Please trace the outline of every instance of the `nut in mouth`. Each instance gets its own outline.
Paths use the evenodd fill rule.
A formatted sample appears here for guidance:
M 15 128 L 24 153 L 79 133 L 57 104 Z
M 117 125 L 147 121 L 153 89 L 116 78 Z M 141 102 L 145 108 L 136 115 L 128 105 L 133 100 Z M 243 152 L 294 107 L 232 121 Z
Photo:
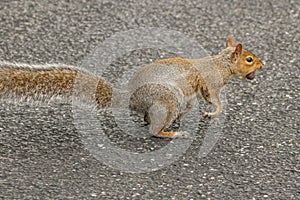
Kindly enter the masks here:
M 253 80 L 255 77 L 255 72 L 256 71 L 252 72 L 246 75 L 246 78 L 250 80 Z

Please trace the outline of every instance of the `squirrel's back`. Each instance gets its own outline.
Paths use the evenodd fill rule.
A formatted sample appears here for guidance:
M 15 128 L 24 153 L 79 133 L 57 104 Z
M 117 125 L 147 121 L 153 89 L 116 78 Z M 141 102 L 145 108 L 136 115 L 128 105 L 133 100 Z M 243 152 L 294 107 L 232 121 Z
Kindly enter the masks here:
M 154 84 L 163 86 L 157 88 L 157 92 L 159 93 L 166 88 L 173 92 L 177 98 L 181 102 L 185 102 L 192 98 L 194 98 L 197 92 L 200 92 L 205 97 L 207 92 L 207 87 L 205 81 L 202 76 L 200 72 L 193 64 L 192 60 L 183 58 L 175 57 L 176 58 L 171 58 L 159 60 L 142 68 L 141 70 L 136 73 L 129 83 L 129 90 L 134 91 L 138 89 L 143 86 L 148 85 Z

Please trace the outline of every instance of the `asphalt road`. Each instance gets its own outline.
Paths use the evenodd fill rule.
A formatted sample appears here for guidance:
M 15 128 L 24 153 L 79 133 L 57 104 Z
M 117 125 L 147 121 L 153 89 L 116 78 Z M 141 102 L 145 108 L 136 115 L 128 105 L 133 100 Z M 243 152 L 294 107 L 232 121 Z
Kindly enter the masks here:
M 221 136 L 208 154 L 200 158 L 198 154 L 209 126 L 207 121 L 199 117 L 198 130 L 188 148 L 173 162 L 156 170 L 143 173 L 132 173 L 117 169 L 113 163 L 108 164 L 96 157 L 84 142 L 82 134 L 78 130 L 70 103 L 55 101 L 40 103 L 1 100 L 0 113 L 0 199 L 7 199 L 195 199 L 300 199 L 300 118 L 299 114 L 300 90 L 299 41 L 300 37 L 299 22 L 300 2 L 291 0 L 287 1 L 198 1 L 194 0 L 178 1 L 163 0 L 121 1 L 16 1 L 0 1 L 0 59 L 11 62 L 38 63 L 61 63 L 79 66 L 97 46 L 116 34 L 133 29 L 154 27 L 158 29 L 177 31 L 201 44 L 211 54 L 215 54 L 222 49 L 228 36 L 233 36 L 247 48 L 255 53 L 266 64 L 253 81 L 232 80 L 226 90 L 228 104 Z M 143 139 L 120 134 L 113 125 L 106 133 L 114 145 L 127 151 L 139 153 L 154 152 L 168 145 L 171 141 L 154 138 Z M 170 56 L 172 52 L 152 48 L 132 51 L 112 63 L 113 68 L 107 78 L 112 80 L 125 69 L 157 59 Z

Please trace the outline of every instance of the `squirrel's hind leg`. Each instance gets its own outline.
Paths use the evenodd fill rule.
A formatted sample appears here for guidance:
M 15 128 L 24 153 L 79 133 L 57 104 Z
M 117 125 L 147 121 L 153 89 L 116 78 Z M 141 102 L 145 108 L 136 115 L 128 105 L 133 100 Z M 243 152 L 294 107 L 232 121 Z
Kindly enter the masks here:
M 149 125 L 151 122 L 148 112 L 147 111 L 144 115 L 144 123 L 147 125 Z
M 170 126 L 174 120 L 178 117 L 179 109 L 177 108 L 173 108 L 169 110 L 164 106 L 160 104 L 154 104 L 154 105 L 150 107 L 148 114 L 151 122 L 150 127 L 150 131 L 152 135 L 156 137 L 173 138 L 190 138 L 191 135 L 187 132 L 186 131 L 178 132 L 170 131 L 168 132 L 163 130 L 166 128 Z

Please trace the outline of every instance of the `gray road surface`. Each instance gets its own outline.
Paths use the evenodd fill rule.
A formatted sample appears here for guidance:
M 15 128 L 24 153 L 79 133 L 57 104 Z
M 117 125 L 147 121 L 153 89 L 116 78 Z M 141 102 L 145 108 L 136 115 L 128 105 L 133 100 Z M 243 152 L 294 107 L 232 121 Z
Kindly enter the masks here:
M 247 48 L 257 54 L 266 65 L 253 81 L 232 80 L 226 90 L 228 106 L 222 135 L 207 156 L 199 158 L 198 153 L 208 127 L 208 122 L 199 116 L 199 130 L 187 151 L 180 156 L 178 160 L 156 171 L 144 173 L 128 173 L 105 164 L 95 157 L 83 143 L 82 138 L 75 125 L 71 104 L 62 102 L 54 102 L 35 104 L 15 101 L 1 100 L 0 111 L 0 199 L 191 199 L 300 199 L 300 119 L 299 115 L 300 89 L 300 60 L 299 1 L 218 1 L 214 0 L 206 1 L 189 0 L 179 1 L 170 0 L 114 1 L 56 1 L 36 1 L 17 0 L 13 1 L 0 1 L 0 59 L 13 62 L 38 63 L 62 63 L 78 66 L 101 43 L 117 33 L 132 29 L 154 27 L 177 31 L 201 44 L 211 54 L 215 54 L 224 47 L 227 36 L 233 36 Z M 144 153 L 154 151 L 168 145 L 171 141 L 154 138 L 143 139 L 114 133 L 113 126 L 108 134 L 115 146 L 130 152 Z M 113 63 L 114 69 L 121 69 L 168 56 L 173 53 L 155 49 L 132 51 Z M 116 70 L 109 74 L 112 80 L 120 72 Z

